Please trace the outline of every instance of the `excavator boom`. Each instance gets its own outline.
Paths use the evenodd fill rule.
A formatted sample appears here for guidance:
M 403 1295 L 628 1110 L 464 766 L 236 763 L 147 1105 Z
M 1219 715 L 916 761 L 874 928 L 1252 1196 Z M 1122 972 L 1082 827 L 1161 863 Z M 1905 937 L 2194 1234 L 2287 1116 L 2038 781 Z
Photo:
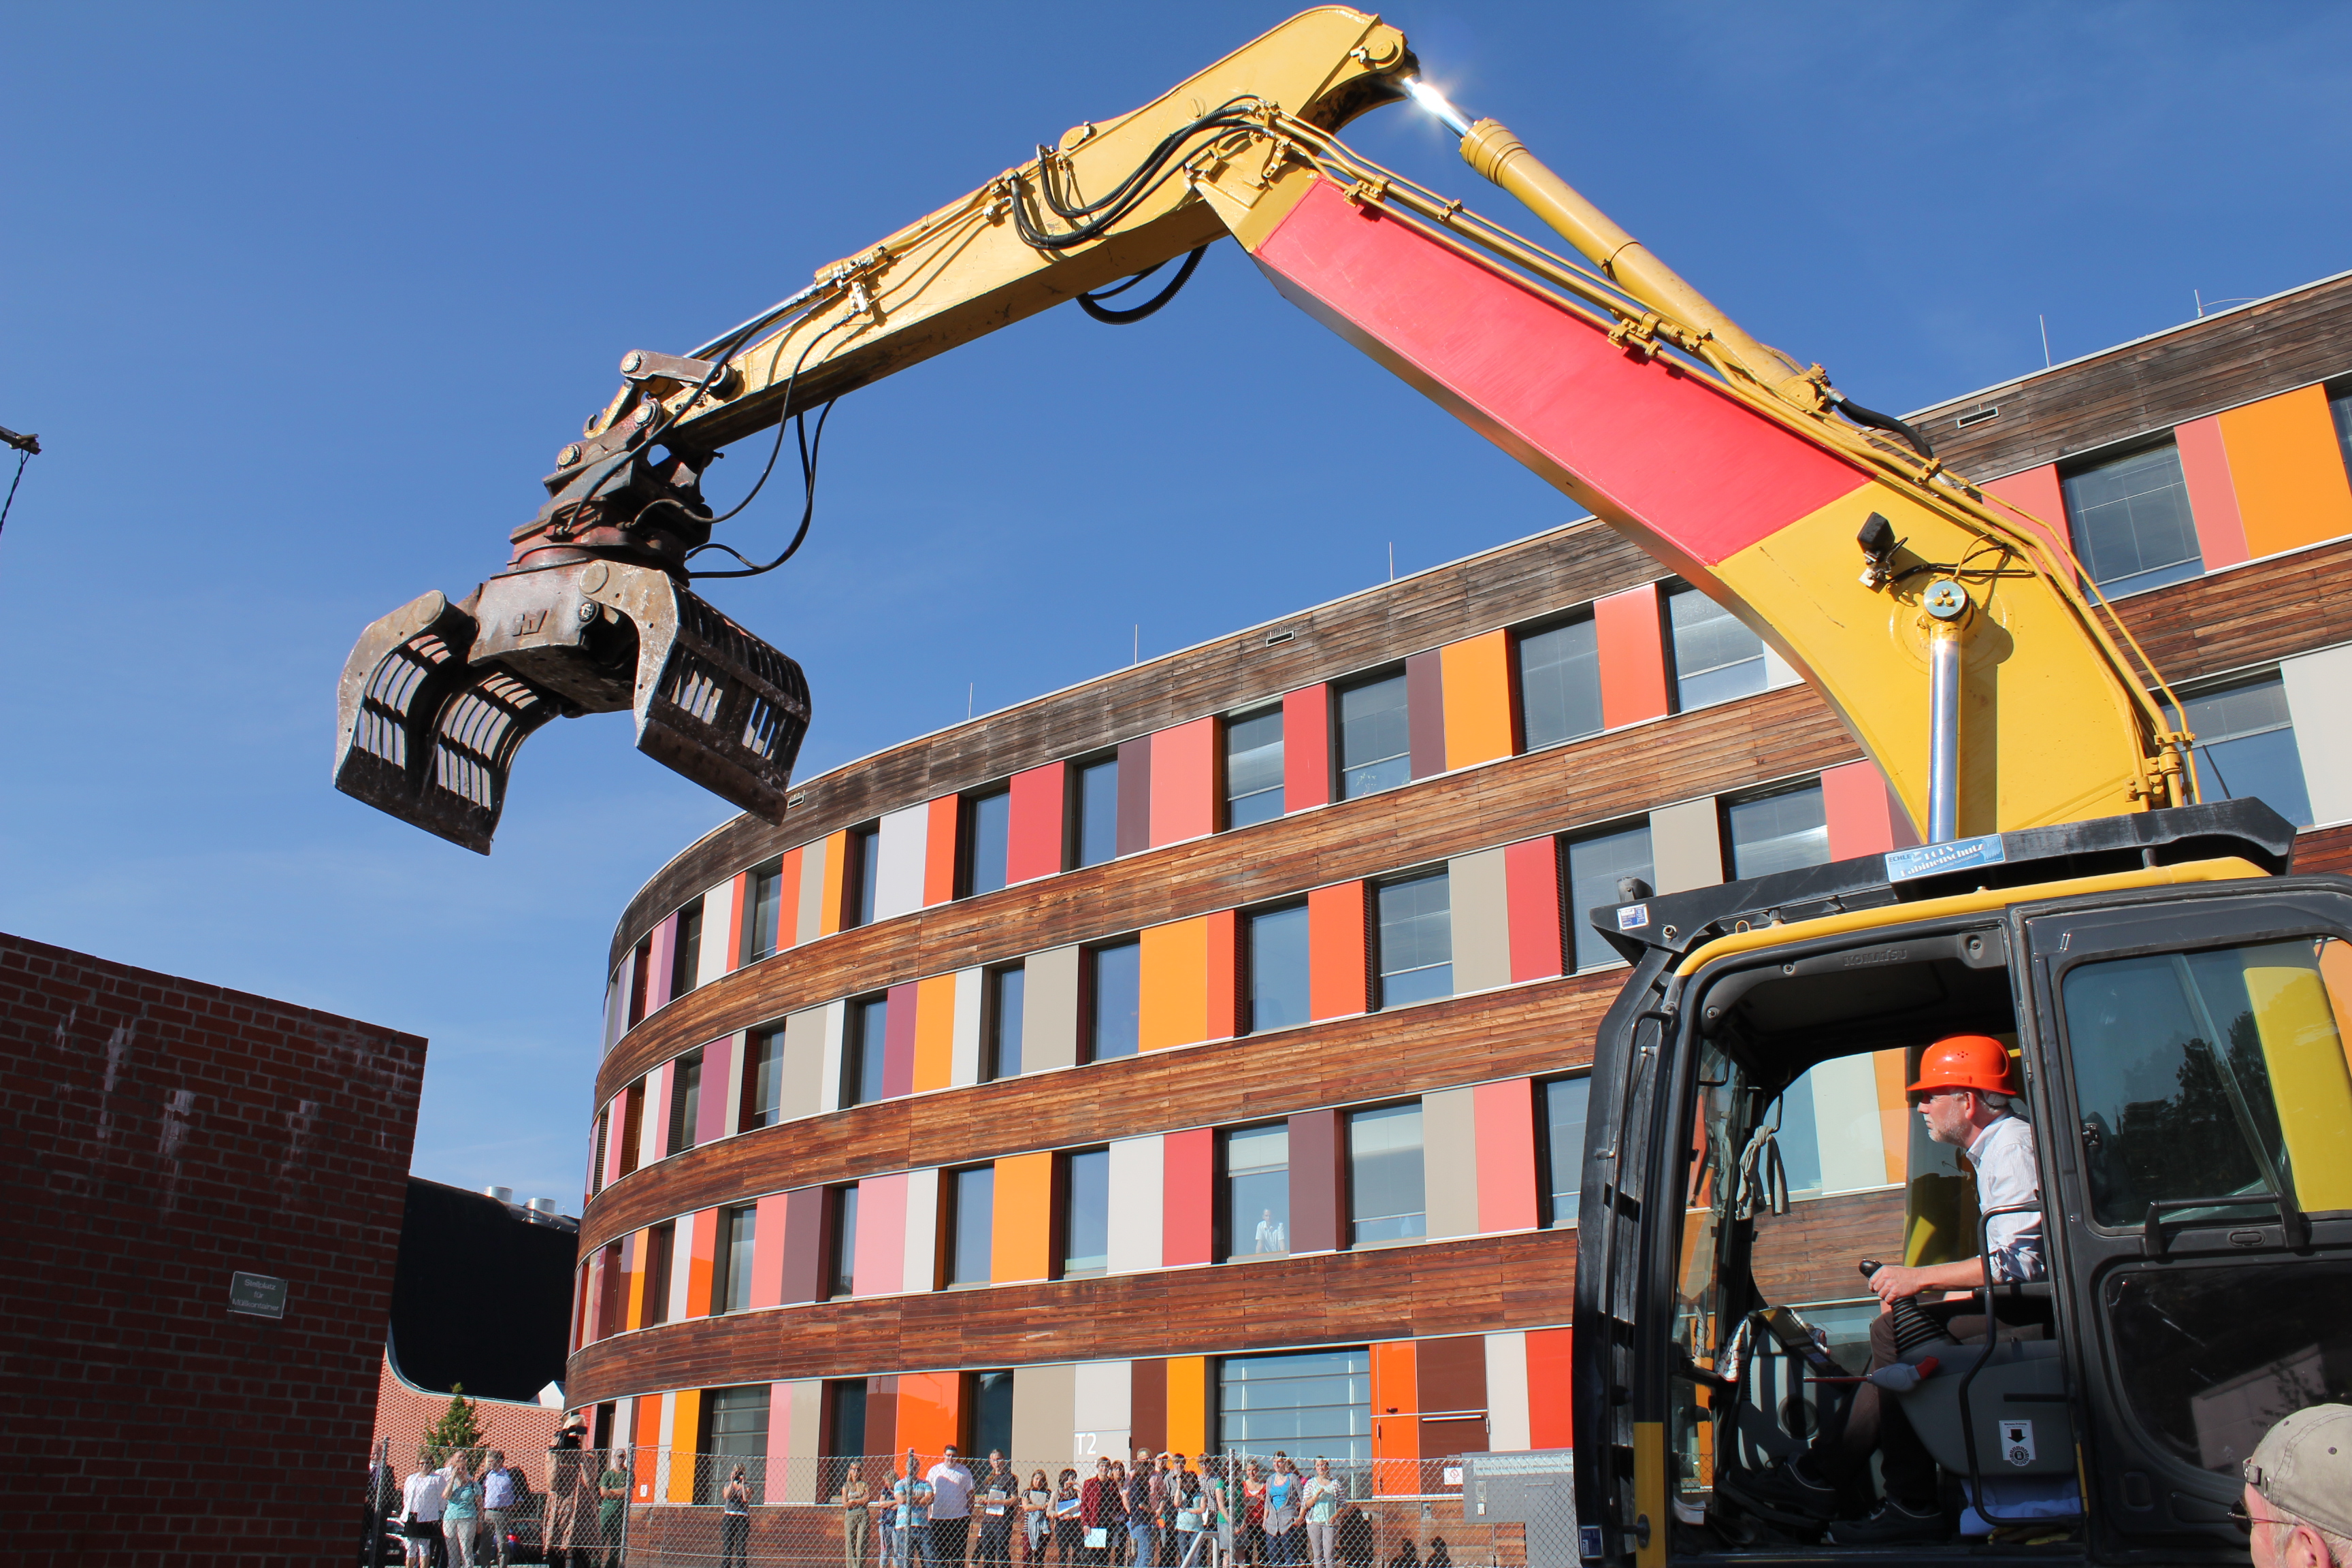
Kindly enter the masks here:
M 511 533 L 509 567 L 458 604 L 431 593 L 370 627 L 346 663 L 337 786 L 442 836 L 487 853 L 520 740 L 555 715 L 633 710 L 641 748 L 749 811 L 778 819 L 809 707 L 798 668 L 688 590 L 714 521 L 698 482 L 720 447 L 1050 306 L 1086 295 L 1167 263 L 1231 235 L 1279 290 L 1734 611 L 1822 691 L 1935 838 L 2068 822 L 2186 800 L 2185 749 L 2121 626 L 2085 592 L 2061 531 L 2011 510 L 1942 469 L 1904 426 L 1845 401 L 1823 374 L 1756 342 L 1488 120 L 1472 125 L 1420 84 L 1403 36 L 1372 17 L 1337 5 L 1304 13 L 1131 114 L 1073 127 L 1051 148 L 857 255 L 819 269 L 814 284 L 686 355 L 632 352 L 621 390 L 559 454 L 540 513 Z M 1333 134 L 1359 113 L 1412 94 L 1462 134 L 1465 159 L 1535 210 L 1584 257 L 1574 263 L 1353 154 Z

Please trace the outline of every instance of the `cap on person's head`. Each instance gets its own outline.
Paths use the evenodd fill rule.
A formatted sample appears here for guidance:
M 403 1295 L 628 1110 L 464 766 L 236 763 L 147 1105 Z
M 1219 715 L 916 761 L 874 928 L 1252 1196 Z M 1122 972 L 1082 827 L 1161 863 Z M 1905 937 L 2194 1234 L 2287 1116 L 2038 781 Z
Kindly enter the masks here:
M 1907 1086 L 1906 1094 L 1920 1094 L 1953 1089 L 1968 1089 L 2015 1097 L 2010 1054 L 2000 1042 L 1988 1036 L 1969 1034 L 1945 1037 L 1926 1048 L 1921 1059 L 1917 1080 Z
M 2243 1478 L 2273 1505 L 2322 1529 L 2340 1535 L 2352 1535 L 2352 1405 L 2323 1403 L 2292 1414 L 2273 1426 L 2242 1468 Z

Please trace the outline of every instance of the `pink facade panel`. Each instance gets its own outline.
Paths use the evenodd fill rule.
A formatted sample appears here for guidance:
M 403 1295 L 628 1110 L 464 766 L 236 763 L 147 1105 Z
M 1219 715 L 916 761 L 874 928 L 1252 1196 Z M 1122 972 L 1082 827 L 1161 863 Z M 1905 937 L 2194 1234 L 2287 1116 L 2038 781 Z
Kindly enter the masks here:
M 1008 885 L 1059 872 L 1064 868 L 1066 837 L 1066 764 L 1058 762 L 1016 773 L 1011 779 L 1006 874 Z
M 1821 778 L 1831 858 L 1834 860 L 1875 854 L 1919 842 L 1907 816 L 1875 763 L 1865 759 L 1822 771 Z
M 908 983 L 888 988 L 886 1014 L 886 1036 L 882 1098 L 901 1098 L 913 1092 L 918 1014 L 918 984 Z
M 1220 721 L 1210 716 L 1156 733 L 1150 738 L 1150 844 L 1155 847 L 1208 835 L 1216 831 L 1216 749 Z
M 753 1243 L 753 1279 L 750 1293 L 750 1306 L 754 1309 L 777 1306 L 782 1302 L 782 1281 L 787 1223 L 787 1194 L 773 1194 L 756 1200 Z
M 2219 417 L 2210 416 L 2176 426 L 2175 438 L 2204 566 L 2210 571 L 2249 560 L 2250 551 Z
M 1564 973 L 1558 842 L 1548 837 L 1506 846 L 1505 862 L 1509 931 L 1510 980 L 1517 982 L 1550 977 Z
M 1163 1138 L 1162 1232 L 1162 1262 L 1167 1268 L 1208 1263 L 1213 1259 L 1214 1130 L 1203 1128 L 1169 1133 Z
M 673 995 L 677 915 L 674 912 L 655 928 L 650 938 L 651 970 L 647 988 L 646 1011 L 648 1015 L 666 1005 Z
M 1482 1233 L 1534 1228 L 1538 1223 L 1532 1081 L 1525 1078 L 1475 1086 L 1473 1099 L 1477 1150 L 1477 1224 Z
M 1286 694 L 1284 700 L 1284 805 L 1286 813 L 1330 804 L 1332 791 L 1329 698 L 1328 685 L 1318 684 Z
M 858 1184 L 856 1240 L 854 1295 L 860 1297 L 898 1293 L 904 1287 L 908 1176 L 904 1173 L 866 1178 Z
M 743 1037 L 737 1033 L 709 1043 L 704 1049 L 694 1141 L 697 1147 L 729 1136 L 731 1104 L 727 1087 L 733 1079 L 736 1061 L 742 1047 Z

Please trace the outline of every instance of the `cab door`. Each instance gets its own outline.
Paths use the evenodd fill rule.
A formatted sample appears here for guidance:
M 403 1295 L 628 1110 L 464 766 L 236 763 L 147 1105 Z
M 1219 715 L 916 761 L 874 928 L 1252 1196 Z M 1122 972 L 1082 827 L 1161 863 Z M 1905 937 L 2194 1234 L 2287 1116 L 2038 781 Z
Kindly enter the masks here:
M 2083 1459 L 2095 1554 L 2197 1545 L 2244 1549 L 2226 1513 L 2240 1490 L 2239 1466 L 2273 1420 L 2306 1405 L 2352 1396 L 2352 900 L 2340 879 L 2228 884 L 2221 891 L 2153 890 L 2067 907 L 2021 906 L 2011 917 L 2020 950 L 2029 956 L 2030 1005 L 2021 1022 L 2042 1138 L 2051 1269 L 2088 1440 Z

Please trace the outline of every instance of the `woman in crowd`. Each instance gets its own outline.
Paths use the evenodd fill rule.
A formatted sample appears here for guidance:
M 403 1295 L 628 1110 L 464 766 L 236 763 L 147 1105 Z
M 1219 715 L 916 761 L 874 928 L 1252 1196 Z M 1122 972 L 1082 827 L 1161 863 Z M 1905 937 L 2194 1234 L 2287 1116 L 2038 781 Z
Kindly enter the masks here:
M 722 1492 L 722 1539 L 720 1568 L 747 1568 L 751 1495 L 745 1465 L 735 1464 Z
M 471 1455 L 460 1451 L 448 1460 L 445 1510 L 445 1534 L 449 1545 L 452 1568 L 475 1568 L 475 1548 L 480 1519 L 482 1487 L 474 1475 Z
M 1084 1497 L 1076 1468 L 1065 1468 L 1060 1474 L 1050 1506 L 1060 1568 L 1078 1568 L 1084 1535 L 1083 1512 Z
M 1303 1562 L 1304 1542 L 1302 1497 L 1304 1479 L 1283 1451 L 1277 1451 L 1274 1458 L 1272 1474 L 1268 1477 L 1264 1526 L 1268 1546 L 1268 1561 L 1277 1568 L 1296 1568 Z
M 1234 1537 L 1234 1556 L 1237 1568 L 1263 1568 L 1266 1559 L 1267 1542 L 1264 1524 L 1268 1483 L 1256 1458 L 1247 1460 L 1240 1484 L 1238 1501 L 1239 1513 Z
M 1124 1568 L 1129 1558 L 1131 1542 L 1127 1527 L 1127 1500 L 1129 1489 L 1129 1475 L 1125 1459 L 1113 1461 L 1110 1479 L 1117 1495 L 1108 1513 L 1108 1563 L 1115 1568 Z
M 1168 1477 L 1169 1502 L 1181 1553 L 1176 1568 L 1213 1568 L 1213 1554 L 1203 1555 L 1213 1540 L 1214 1518 L 1210 1497 L 1200 1475 L 1188 1467 L 1181 1456 Z
M 1314 1462 L 1314 1474 L 1305 1484 L 1302 1493 L 1304 1522 L 1312 1568 L 1336 1568 L 1333 1548 L 1335 1527 L 1340 1505 L 1345 1500 L 1345 1489 L 1333 1478 L 1328 1459 L 1318 1457 Z
M 852 1459 L 847 1465 L 843 1485 L 836 1500 L 843 1509 L 845 1568 L 863 1568 L 867 1549 L 873 1490 L 863 1479 L 859 1463 Z
M 1050 1504 L 1054 1491 L 1042 1468 L 1034 1471 L 1020 1498 L 1018 1517 L 1024 1546 L 1024 1563 L 1033 1568 L 1044 1561 L 1046 1542 L 1051 1535 Z

